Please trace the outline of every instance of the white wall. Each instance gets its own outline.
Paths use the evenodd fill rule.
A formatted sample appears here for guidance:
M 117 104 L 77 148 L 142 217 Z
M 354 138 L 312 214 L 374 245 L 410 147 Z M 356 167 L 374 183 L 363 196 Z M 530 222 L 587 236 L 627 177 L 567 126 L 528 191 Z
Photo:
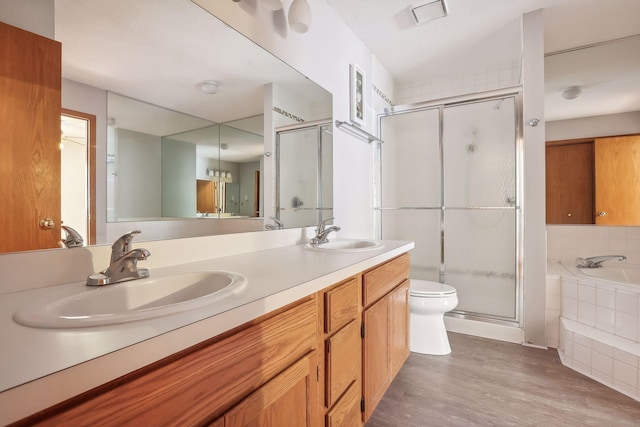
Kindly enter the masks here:
M 24 0 L 17 2 L 14 0 L 0 0 L 0 21 L 25 30 L 53 39 L 55 26 L 54 11 L 55 2 L 50 0 Z
M 374 58 L 362 41 L 350 30 L 333 9 L 328 6 L 324 0 L 310 0 L 313 17 L 311 28 L 306 34 L 293 33 L 286 26 L 286 18 L 282 15 L 288 10 L 290 1 L 285 1 L 285 10 L 273 13 L 265 9 L 261 2 L 236 2 L 212 0 L 198 0 L 225 22 L 270 51 L 333 94 L 333 118 L 340 120 L 349 120 L 349 64 L 356 63 L 362 68 L 369 79 L 374 77 L 373 68 Z M 336 224 L 342 227 L 341 236 L 358 237 L 373 237 L 372 195 L 373 154 L 371 145 L 338 129 L 334 129 L 334 201 Z M 367 130 L 374 132 L 373 111 L 369 103 L 367 110 Z M 380 66 L 376 66 L 375 81 L 385 81 L 385 70 Z M 370 101 L 373 96 L 367 84 L 367 96 Z
M 524 290 L 524 317 L 525 343 L 536 346 L 546 346 L 545 325 L 546 295 L 545 191 L 545 146 L 544 107 L 544 34 L 543 11 L 540 9 L 523 15 L 523 70 L 524 172 Z M 538 126 L 531 126 L 527 123 L 534 118 L 541 120 Z
M 633 134 L 640 133 L 640 111 L 632 112 L 599 116 L 588 117 L 576 119 L 552 121 L 546 123 L 546 141 L 552 141 L 570 139 L 622 135 Z
M 421 69 L 423 75 L 398 84 L 397 96 L 393 99 L 398 104 L 412 104 L 424 101 L 437 99 L 516 86 L 521 84 L 522 64 L 521 24 L 520 20 L 516 20 L 497 30 L 484 40 L 469 40 L 467 45 L 461 49 L 454 52 L 447 52 L 445 57 L 432 61 L 433 65 L 425 71 Z

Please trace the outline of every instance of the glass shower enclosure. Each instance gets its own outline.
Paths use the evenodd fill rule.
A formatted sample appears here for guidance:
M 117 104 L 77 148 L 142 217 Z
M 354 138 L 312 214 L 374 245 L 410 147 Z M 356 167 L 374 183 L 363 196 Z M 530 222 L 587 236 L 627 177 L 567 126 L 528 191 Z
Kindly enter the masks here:
M 286 228 L 316 225 L 321 221 L 333 217 L 333 146 L 332 125 L 330 120 L 323 120 L 284 127 L 276 129 L 276 218 L 282 222 Z
M 379 236 L 383 239 L 413 240 L 416 246 L 411 255 L 411 278 L 445 283 L 457 288 L 459 303 L 453 315 L 513 325 L 520 324 L 522 261 L 521 187 L 522 141 L 520 126 L 521 100 L 519 89 L 509 89 L 467 97 L 462 97 L 389 109 L 379 116 L 380 137 L 385 142 L 378 145 L 376 158 L 379 168 L 375 209 Z

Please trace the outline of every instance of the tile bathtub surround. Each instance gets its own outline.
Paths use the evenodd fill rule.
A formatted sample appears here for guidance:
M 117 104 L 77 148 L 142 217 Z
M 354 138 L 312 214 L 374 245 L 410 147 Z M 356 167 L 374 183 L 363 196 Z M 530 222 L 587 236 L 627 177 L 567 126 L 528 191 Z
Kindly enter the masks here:
M 608 386 L 628 396 L 640 401 L 640 286 L 574 277 L 567 271 L 566 275 L 559 270 L 560 263 L 549 263 L 549 270 L 559 274 L 547 276 L 547 301 L 557 298 L 557 278 L 559 278 L 561 293 L 561 312 L 558 348 L 563 364 Z M 551 318 L 555 313 L 547 308 L 547 325 L 553 324 L 555 319 Z
M 640 343 L 618 336 L 610 334 L 568 319 L 561 318 L 560 335 L 561 339 L 559 353 L 563 364 L 640 402 Z
M 626 262 L 634 264 L 640 264 L 640 227 L 608 226 L 582 225 L 547 225 L 547 255 L 549 259 L 557 259 L 563 262 L 573 263 L 575 258 L 611 254 L 628 256 Z

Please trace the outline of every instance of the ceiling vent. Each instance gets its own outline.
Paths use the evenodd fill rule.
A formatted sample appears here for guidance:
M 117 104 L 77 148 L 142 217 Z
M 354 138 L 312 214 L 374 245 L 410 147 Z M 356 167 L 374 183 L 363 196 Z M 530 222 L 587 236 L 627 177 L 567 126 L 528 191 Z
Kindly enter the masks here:
M 444 17 L 448 14 L 447 8 L 444 0 L 437 0 L 422 5 L 416 6 L 411 9 L 411 13 L 416 25 L 420 25 L 431 20 Z

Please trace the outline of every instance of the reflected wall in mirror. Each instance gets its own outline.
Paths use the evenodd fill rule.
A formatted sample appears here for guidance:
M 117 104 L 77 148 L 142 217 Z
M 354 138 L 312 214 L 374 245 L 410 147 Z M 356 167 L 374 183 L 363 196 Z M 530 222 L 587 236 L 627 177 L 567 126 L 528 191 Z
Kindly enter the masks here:
M 135 118 L 115 117 L 115 125 L 105 125 L 106 116 L 98 118 L 96 155 L 97 171 L 94 202 L 101 208 L 95 215 L 98 230 L 96 244 L 109 244 L 126 219 L 136 219 L 135 227 L 144 228 L 144 221 L 178 218 L 164 229 L 156 224 L 140 236 L 139 241 L 197 235 L 244 231 L 239 225 L 226 229 L 191 224 L 199 220 L 197 202 L 197 180 L 218 181 L 216 216 L 252 217 L 275 216 L 274 157 L 264 158 L 264 153 L 274 151 L 274 128 L 304 121 L 313 121 L 333 116 L 331 94 L 191 1 L 155 0 L 152 6 L 126 0 L 55 0 L 55 37 L 63 48 L 50 51 L 63 63 L 61 76 L 47 70 L 47 77 L 71 83 L 63 88 L 62 102 L 59 91 L 54 104 L 56 123 L 47 123 L 52 138 L 58 139 L 60 106 L 88 105 L 87 112 L 103 111 L 107 92 L 142 101 L 173 113 L 182 112 L 197 124 L 187 127 L 168 128 L 172 120 L 156 119 L 154 130 L 142 129 Z M 176 134 L 219 124 L 218 138 L 224 133 L 248 132 L 247 137 L 263 140 L 261 149 L 252 151 L 252 160 L 237 160 L 230 155 L 237 154 L 232 144 L 215 146 L 218 156 L 211 161 L 192 157 L 194 146 L 178 145 L 175 139 Z M 1 250 L 5 252 L 55 247 L 60 237 L 56 237 L 45 245 L 22 245 Z M 14 112 L 22 114 L 15 122 L 34 124 L 33 109 L 19 109 L 17 103 Z M 163 162 L 176 162 L 181 159 L 179 176 L 163 175 Z M 204 92 L 202 82 L 213 79 L 217 82 L 217 93 Z M 189 173 L 190 190 L 181 180 L 189 164 L 193 168 Z M 53 214 L 56 218 L 56 233 L 60 235 L 60 214 Z M 47 175 L 47 179 L 60 180 L 60 171 Z M 178 198 L 172 187 L 185 188 Z M 219 172 L 219 177 L 207 175 L 207 169 Z M 136 139 L 143 140 L 141 147 L 130 143 Z M 173 155 L 162 155 L 172 149 Z
M 545 55 L 545 108 L 547 141 L 546 152 L 546 223 L 552 224 L 640 225 L 640 168 L 638 126 L 636 117 L 640 117 L 640 57 L 636 54 L 640 49 L 640 35 Z
M 109 92 L 108 97 L 108 170 L 107 205 L 109 221 L 147 221 L 167 219 L 194 218 L 260 217 L 261 172 L 264 147 L 264 137 L 226 124 L 218 124 Z M 263 124 L 264 119 L 262 115 L 234 121 L 232 125 L 251 129 Z

